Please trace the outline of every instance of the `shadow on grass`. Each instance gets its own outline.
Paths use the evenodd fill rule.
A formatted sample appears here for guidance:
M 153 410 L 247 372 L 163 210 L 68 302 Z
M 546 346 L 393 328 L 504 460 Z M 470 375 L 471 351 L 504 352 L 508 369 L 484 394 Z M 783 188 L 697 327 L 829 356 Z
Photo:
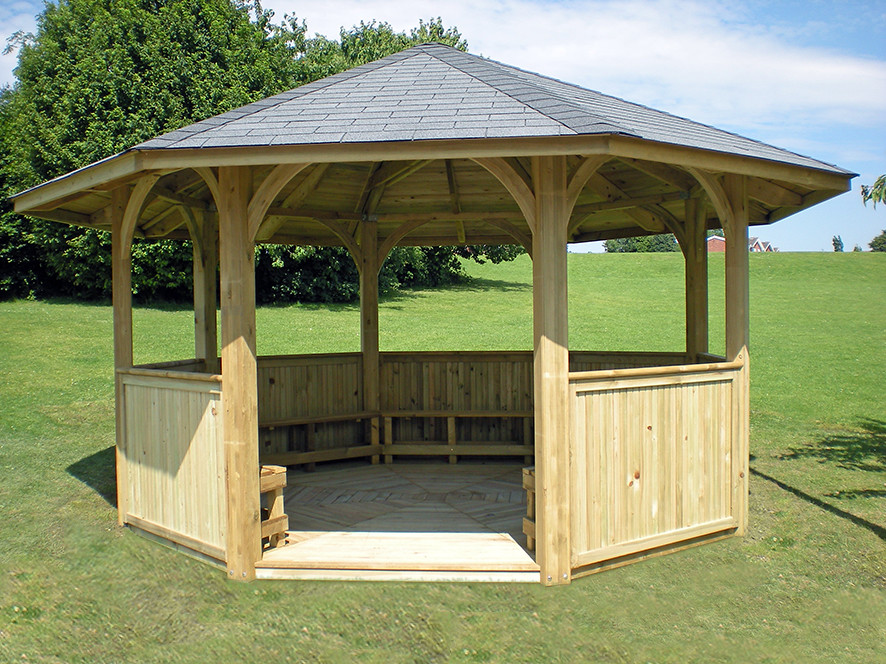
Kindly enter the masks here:
M 774 484 L 784 490 L 811 504 L 839 517 L 847 520 L 858 526 L 862 527 L 869 530 L 882 540 L 886 541 L 886 528 L 863 518 L 841 509 L 786 483 L 753 468 L 749 468 L 751 473 Z
M 113 507 L 116 508 L 116 478 L 115 447 L 111 446 L 84 458 L 70 465 L 66 469 L 68 473 L 94 490 Z
M 798 448 L 792 448 L 785 454 L 778 456 L 780 460 L 815 459 L 822 463 L 833 463 L 844 469 L 872 472 L 886 472 L 886 422 L 866 417 L 859 425 L 860 431 L 853 431 L 832 434 L 817 442 L 808 444 Z

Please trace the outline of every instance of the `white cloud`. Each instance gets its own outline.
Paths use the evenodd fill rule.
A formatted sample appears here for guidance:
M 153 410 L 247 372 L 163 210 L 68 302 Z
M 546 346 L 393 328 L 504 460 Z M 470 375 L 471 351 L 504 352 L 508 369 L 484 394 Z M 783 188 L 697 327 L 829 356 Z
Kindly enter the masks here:
M 468 39 L 471 52 L 715 125 L 763 126 L 790 116 L 793 124 L 843 123 L 863 126 L 886 115 L 886 63 L 789 43 L 783 31 L 732 12 L 728 4 L 669 0 L 623 2 L 584 0 L 557 2 L 507 0 L 491 3 L 461 0 L 442 3 L 423 0 L 332 0 L 307 6 L 294 0 L 266 0 L 264 6 L 282 13 L 294 13 L 307 20 L 309 31 L 336 37 L 339 29 L 372 18 L 387 21 L 400 31 L 416 25 L 420 19 L 442 14 L 445 25 L 456 25 Z

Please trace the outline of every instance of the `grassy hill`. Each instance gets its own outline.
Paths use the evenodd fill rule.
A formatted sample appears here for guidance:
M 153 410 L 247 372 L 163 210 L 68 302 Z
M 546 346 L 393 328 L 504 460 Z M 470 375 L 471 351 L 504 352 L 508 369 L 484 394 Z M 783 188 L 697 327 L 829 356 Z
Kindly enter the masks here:
M 552 662 L 881 662 L 886 629 L 886 254 L 787 254 L 751 255 L 751 490 L 749 535 L 586 578 L 557 590 L 525 585 L 265 582 L 229 584 L 221 573 L 118 528 L 113 507 L 112 327 L 110 306 L 28 301 L 0 303 L 0 661 L 57 662 L 205 661 Z M 676 254 L 570 255 L 570 341 L 572 348 L 599 350 L 679 350 L 683 344 L 682 261 Z M 450 290 L 405 292 L 382 300 L 380 317 L 382 349 L 529 349 L 532 336 L 530 261 L 525 256 L 511 265 L 467 265 L 472 280 Z M 261 354 L 358 350 L 360 324 L 356 305 L 267 307 L 258 311 L 258 346 Z M 192 313 L 185 307 L 139 307 L 135 313 L 136 362 L 183 358 L 192 354 Z M 723 349 L 723 257 L 712 257 L 711 350 Z

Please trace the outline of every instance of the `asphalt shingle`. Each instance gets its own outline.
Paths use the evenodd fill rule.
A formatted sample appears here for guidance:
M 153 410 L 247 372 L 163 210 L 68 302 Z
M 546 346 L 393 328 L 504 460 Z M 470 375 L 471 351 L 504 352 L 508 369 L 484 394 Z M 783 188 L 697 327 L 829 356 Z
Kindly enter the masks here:
M 353 143 L 470 138 L 616 134 L 676 145 L 761 158 L 842 173 L 837 167 L 712 127 L 463 52 L 441 44 L 424 44 L 179 129 L 136 146 L 140 150 L 206 147 L 239 147 L 261 145 L 292 145 L 340 142 Z

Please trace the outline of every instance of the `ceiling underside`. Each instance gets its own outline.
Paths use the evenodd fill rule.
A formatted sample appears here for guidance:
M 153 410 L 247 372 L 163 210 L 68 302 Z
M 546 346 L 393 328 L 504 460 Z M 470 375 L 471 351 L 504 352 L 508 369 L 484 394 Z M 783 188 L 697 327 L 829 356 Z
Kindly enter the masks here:
M 317 163 L 300 170 L 271 203 L 256 240 L 261 243 L 343 246 L 342 233 L 355 238 L 361 219 L 377 219 L 379 241 L 402 245 L 515 244 L 530 242 L 531 232 L 514 199 L 496 177 L 472 159 L 438 159 L 425 160 Z M 569 242 L 578 242 L 670 232 L 684 223 L 687 199 L 696 199 L 703 205 L 709 229 L 722 226 L 700 183 L 685 169 L 662 163 L 614 156 L 595 171 L 578 198 L 569 223 Z M 198 173 L 189 168 L 167 172 L 156 182 L 139 217 L 135 236 L 156 239 L 189 239 L 187 216 L 194 211 L 215 212 L 215 204 L 208 186 Z M 754 225 L 770 223 L 841 192 L 819 190 L 794 183 L 748 176 L 749 222 Z M 34 216 L 109 231 L 111 189 L 122 184 L 119 180 L 79 191 L 42 209 L 24 211 Z M 505 160 L 530 185 L 531 163 L 528 157 Z M 273 166 L 252 166 L 253 191 L 257 191 Z M 573 172 L 583 160 L 575 155 L 567 160 L 568 169 Z

